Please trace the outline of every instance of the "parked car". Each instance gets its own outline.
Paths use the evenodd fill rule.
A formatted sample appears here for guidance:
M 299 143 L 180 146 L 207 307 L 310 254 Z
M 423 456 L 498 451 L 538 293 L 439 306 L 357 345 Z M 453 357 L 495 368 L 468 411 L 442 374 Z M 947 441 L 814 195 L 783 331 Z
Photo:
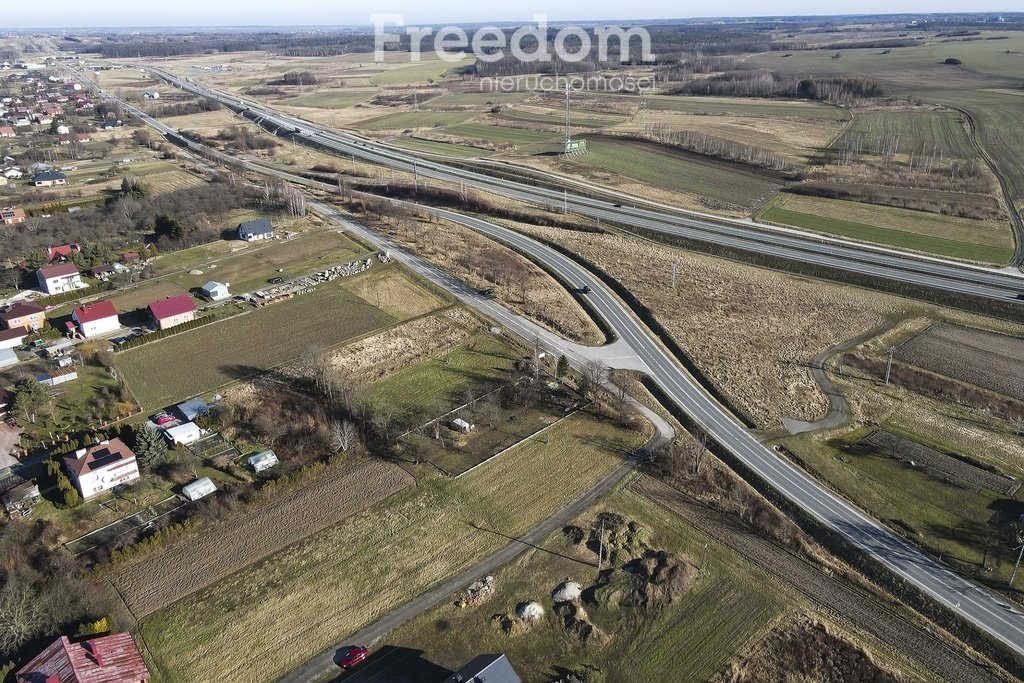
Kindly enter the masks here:
M 176 421 L 176 418 L 169 414 L 165 412 L 153 416 L 152 421 L 159 426 L 163 426 Z
M 125 336 L 121 336 L 110 340 L 115 345 L 120 345 L 126 343 L 130 339 Z
M 365 660 L 369 654 L 367 646 L 348 646 L 343 648 L 339 652 L 338 663 L 341 668 L 348 669 Z
M 279 276 L 274 276 L 266 281 L 270 284 L 279 284 L 283 282 L 283 278 Z

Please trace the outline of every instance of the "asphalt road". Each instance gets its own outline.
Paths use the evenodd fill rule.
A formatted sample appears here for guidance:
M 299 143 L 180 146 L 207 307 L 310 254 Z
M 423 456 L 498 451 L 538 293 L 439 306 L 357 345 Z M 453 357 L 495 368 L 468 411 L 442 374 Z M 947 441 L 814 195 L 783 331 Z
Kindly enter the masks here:
M 1018 272 L 976 266 L 939 258 L 914 255 L 898 251 L 800 231 L 719 219 L 713 220 L 675 211 L 641 205 L 633 206 L 509 180 L 419 157 L 406 150 L 346 133 L 339 133 L 255 103 L 240 99 L 151 67 L 144 67 L 176 86 L 213 99 L 266 127 L 287 132 L 298 132 L 310 142 L 347 157 L 355 157 L 387 167 L 490 192 L 513 199 L 617 223 L 625 224 L 675 236 L 899 282 L 999 300 L 1013 299 L 1024 290 L 1024 277 Z M 623 196 L 622 202 L 636 199 Z
M 512 245 L 546 267 L 566 282 L 590 286 L 589 304 L 616 334 L 616 342 L 606 347 L 584 347 L 561 340 L 556 335 L 476 294 L 450 276 L 410 255 L 404 255 L 413 268 L 527 339 L 539 339 L 549 350 L 565 353 L 577 367 L 595 357 L 611 366 L 643 370 L 657 382 L 666 395 L 734 457 L 812 517 L 873 557 L 882 565 L 1020 655 L 1024 655 L 1024 614 L 1008 605 L 1003 599 L 959 576 L 836 495 L 773 450 L 764 446 L 688 375 L 616 297 L 597 278 L 561 254 L 529 238 L 486 221 L 447 211 L 431 210 Z M 312 208 L 341 221 L 367 238 L 372 234 L 329 207 L 314 203 Z M 373 243 L 382 241 L 374 235 Z

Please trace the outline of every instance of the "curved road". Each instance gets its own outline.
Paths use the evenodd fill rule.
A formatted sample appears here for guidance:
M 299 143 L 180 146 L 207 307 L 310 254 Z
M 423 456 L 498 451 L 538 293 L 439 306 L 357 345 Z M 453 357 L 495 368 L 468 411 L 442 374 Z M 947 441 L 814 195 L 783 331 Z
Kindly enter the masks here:
M 552 351 L 566 354 L 577 367 L 591 359 L 599 359 L 610 366 L 642 370 L 658 383 L 662 391 L 729 453 L 813 518 L 874 558 L 877 562 L 994 638 L 1016 654 L 1024 656 L 1024 615 L 999 597 L 960 576 L 878 523 L 761 443 L 689 376 L 629 311 L 625 305 L 593 275 L 560 253 L 516 232 L 479 219 L 444 210 L 420 207 L 507 243 L 525 253 L 566 282 L 589 286 L 592 291 L 588 296 L 591 306 L 617 335 L 616 342 L 606 347 L 584 347 L 567 341 L 529 321 L 519 318 L 494 302 L 479 295 L 448 275 L 391 245 L 392 253 L 403 255 L 411 267 L 527 339 L 538 339 Z M 330 207 L 314 201 L 312 208 L 343 224 L 369 241 L 388 245 L 383 240 Z

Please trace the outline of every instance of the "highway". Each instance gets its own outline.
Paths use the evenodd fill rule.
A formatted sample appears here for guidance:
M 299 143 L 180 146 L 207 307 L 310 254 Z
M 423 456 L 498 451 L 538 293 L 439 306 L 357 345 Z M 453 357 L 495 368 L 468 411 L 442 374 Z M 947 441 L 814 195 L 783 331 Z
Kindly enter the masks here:
M 563 209 L 609 223 L 626 225 L 672 236 L 898 282 L 997 300 L 1013 300 L 1024 291 L 1024 278 L 1020 273 L 929 257 L 793 230 L 723 220 L 712 220 L 660 209 L 632 206 L 501 178 L 418 157 L 405 150 L 350 134 L 335 132 L 306 121 L 175 76 L 161 69 L 142 66 L 175 86 L 215 100 L 266 127 L 304 136 L 309 141 L 345 157 L 356 157 L 375 164 L 545 207 Z
M 589 304 L 615 334 L 615 343 L 604 347 L 587 347 L 567 342 L 551 332 L 511 312 L 411 254 L 405 252 L 325 204 L 313 201 L 310 206 L 368 241 L 390 249 L 416 271 L 449 290 L 470 305 L 491 316 L 527 340 L 539 339 L 544 347 L 556 353 L 565 353 L 577 368 L 596 358 L 612 367 L 623 367 L 645 371 L 672 401 L 725 450 L 807 514 L 874 558 L 881 565 L 991 636 L 1018 655 L 1024 655 L 1024 613 L 1013 608 L 1000 597 L 959 576 L 841 498 L 773 450 L 761 444 L 754 435 L 742 426 L 691 377 L 603 283 L 595 276 L 555 250 L 518 233 L 486 221 L 447 210 L 418 207 L 457 222 L 513 246 L 568 283 L 590 286 Z M 146 122 L 167 134 L 169 127 L 146 116 Z M 971 271 L 949 263 L 945 268 L 959 268 L 961 274 Z M 249 163 L 250 169 L 265 173 L 263 168 Z

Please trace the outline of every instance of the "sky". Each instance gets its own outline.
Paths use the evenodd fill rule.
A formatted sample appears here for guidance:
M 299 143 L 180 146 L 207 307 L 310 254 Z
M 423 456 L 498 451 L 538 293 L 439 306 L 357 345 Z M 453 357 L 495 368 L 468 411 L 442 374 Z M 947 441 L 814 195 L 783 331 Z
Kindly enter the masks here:
M 546 14 L 550 21 L 593 20 L 621 21 L 719 16 L 814 15 L 882 13 L 985 12 L 1021 11 L 1020 0 L 986 0 L 980 5 L 962 0 L 773 0 L 769 2 L 750 0 L 718 0 L 714 2 L 681 2 L 677 0 L 572 0 L 544 2 L 525 0 L 511 6 L 474 0 L 436 0 L 429 2 L 406 0 L 376 0 L 353 2 L 338 0 L 179 0 L 135 3 L 76 0 L 50 0 L 46 2 L 23 2 L 11 0 L 5 3 L 0 30 L 20 28 L 187 26 L 306 26 L 369 25 L 371 13 L 404 15 L 406 25 L 470 22 L 532 22 L 533 14 Z

